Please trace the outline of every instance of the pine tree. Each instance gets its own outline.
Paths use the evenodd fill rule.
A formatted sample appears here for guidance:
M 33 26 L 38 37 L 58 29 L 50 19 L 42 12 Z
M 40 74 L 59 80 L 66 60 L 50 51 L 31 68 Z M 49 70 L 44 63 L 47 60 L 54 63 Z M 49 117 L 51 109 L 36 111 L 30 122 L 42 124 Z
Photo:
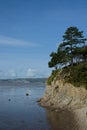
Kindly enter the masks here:
M 87 60 L 87 49 L 86 40 L 87 40 L 85 37 L 84 39 L 83 32 L 84 31 L 78 31 L 80 30 L 76 27 L 68 27 L 63 36 L 63 42 L 59 44 L 59 46 L 56 52 L 52 52 L 50 55 L 51 59 L 48 63 L 48 66 L 51 67 L 55 67 L 57 70 L 57 67 L 61 65 L 62 68 L 62 65 L 73 65 L 75 63 L 77 64 L 84 61 L 86 62 Z
M 60 49 L 59 50 L 65 51 L 65 55 L 67 55 L 67 57 L 63 56 L 68 59 L 65 61 L 69 60 L 67 61 L 72 63 L 69 64 L 73 65 L 73 64 L 76 59 L 76 57 L 79 53 L 79 49 L 83 47 L 82 46 L 86 45 L 85 44 L 86 38 L 84 38 L 83 33 L 83 31 L 79 31 L 77 27 L 69 27 L 65 32 L 63 36 L 63 44 L 62 42 L 59 46 Z

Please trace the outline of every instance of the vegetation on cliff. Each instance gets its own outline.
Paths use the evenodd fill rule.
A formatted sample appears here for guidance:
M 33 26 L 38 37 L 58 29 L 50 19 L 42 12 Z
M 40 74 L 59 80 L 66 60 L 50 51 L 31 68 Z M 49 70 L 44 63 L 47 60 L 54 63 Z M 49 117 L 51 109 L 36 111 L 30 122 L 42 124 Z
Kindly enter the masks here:
M 79 63 L 81 64 L 76 65 L 78 64 L 75 64 L 72 66 L 65 67 L 61 69 L 53 70 L 51 76 L 48 78 L 47 83 L 49 85 L 51 85 L 52 81 L 57 81 L 55 80 L 63 79 L 65 82 L 70 83 L 77 87 L 83 86 L 84 87 L 87 89 L 87 63 Z
M 55 80 L 62 78 L 66 82 L 72 83 L 73 85 L 78 87 L 81 86 L 85 86 L 86 90 L 87 88 L 87 45 L 86 40 L 87 40 L 83 35 L 83 31 L 78 31 L 80 30 L 76 27 L 68 27 L 63 36 L 63 42 L 59 44 L 59 47 L 58 47 L 56 52 L 52 52 L 50 55 L 51 59 L 48 63 L 48 65 L 50 68 L 53 67 L 56 69 L 54 71 L 53 69 L 51 76 L 48 78 L 47 83 L 47 84 L 51 84 L 52 81 Z

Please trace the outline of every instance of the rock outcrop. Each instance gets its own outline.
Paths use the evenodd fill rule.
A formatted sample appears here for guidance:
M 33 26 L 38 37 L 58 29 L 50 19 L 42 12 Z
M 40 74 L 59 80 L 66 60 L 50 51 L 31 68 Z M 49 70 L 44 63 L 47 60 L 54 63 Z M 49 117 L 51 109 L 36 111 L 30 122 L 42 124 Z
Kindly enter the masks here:
M 50 106 L 52 108 L 56 108 L 54 109 L 60 108 L 62 109 L 65 108 L 63 109 L 68 108 L 72 108 L 72 109 L 76 108 L 80 108 L 86 106 L 87 106 L 87 91 L 84 87 L 80 86 L 82 87 L 74 87 L 72 84 L 66 83 L 62 80 L 56 80 L 58 81 L 54 81 L 50 84 L 52 85 L 48 85 L 47 84 L 45 93 L 43 97 L 40 101 L 40 104 L 43 106 L 49 107 Z

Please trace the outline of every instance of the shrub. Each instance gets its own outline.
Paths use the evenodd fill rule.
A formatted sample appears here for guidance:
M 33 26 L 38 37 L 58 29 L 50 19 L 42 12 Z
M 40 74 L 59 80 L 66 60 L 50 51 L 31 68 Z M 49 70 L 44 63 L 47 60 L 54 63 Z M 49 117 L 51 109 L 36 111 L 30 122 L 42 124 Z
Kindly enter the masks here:
M 60 77 L 60 79 L 64 79 L 66 83 L 67 82 L 72 84 L 76 87 L 84 86 L 87 90 L 87 62 L 83 63 L 81 63 L 77 65 L 76 64 L 73 66 L 69 66 L 61 69 L 63 70 L 60 72 L 60 69 L 54 71 L 53 70 L 51 75 L 47 80 L 47 84 L 50 85 L 51 85 L 52 81 L 55 81 L 59 79 Z

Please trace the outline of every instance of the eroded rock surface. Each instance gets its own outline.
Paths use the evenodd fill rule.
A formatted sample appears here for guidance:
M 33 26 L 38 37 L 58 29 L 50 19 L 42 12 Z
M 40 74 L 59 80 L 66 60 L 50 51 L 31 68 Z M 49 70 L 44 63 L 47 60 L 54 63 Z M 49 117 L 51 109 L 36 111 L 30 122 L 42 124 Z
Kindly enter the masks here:
M 58 81 L 53 81 L 50 86 L 48 85 L 47 85 L 45 93 L 43 97 L 40 101 L 40 104 L 43 106 L 51 106 L 53 108 L 73 108 L 71 109 L 76 108 L 80 108 L 86 106 L 87 106 L 87 91 L 84 87 L 80 86 L 82 87 L 74 87 L 72 84 L 66 83 L 65 84 L 63 80 L 56 80 Z

